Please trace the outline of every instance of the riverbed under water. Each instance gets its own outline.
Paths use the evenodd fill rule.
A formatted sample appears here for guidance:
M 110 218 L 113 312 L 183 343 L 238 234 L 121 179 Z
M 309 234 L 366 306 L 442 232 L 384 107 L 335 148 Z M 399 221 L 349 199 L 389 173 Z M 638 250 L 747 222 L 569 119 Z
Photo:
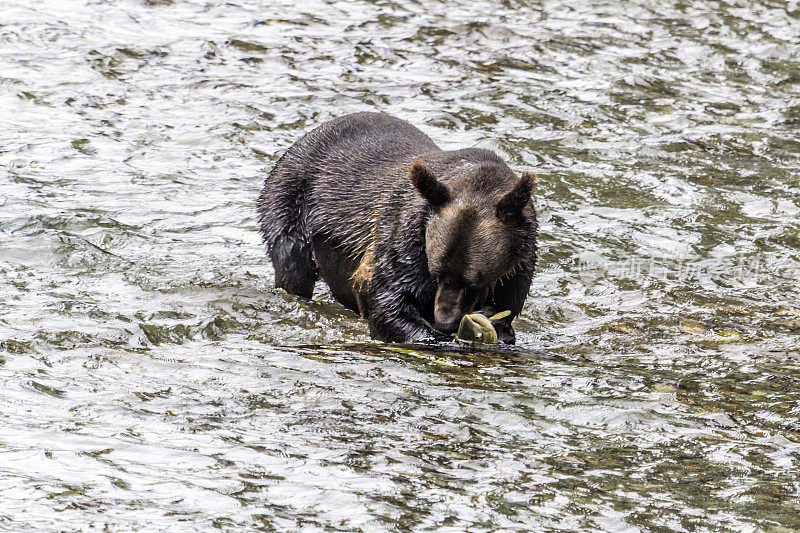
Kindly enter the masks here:
M 800 527 L 800 11 L 796 1 L 432 1 L 246 2 L 148 0 L 12 2 L 0 9 L 0 530 L 242 530 L 408 530 L 797 531 Z M 495 150 L 516 170 L 538 172 L 541 260 L 524 313 L 516 321 L 519 350 L 431 351 L 372 342 L 364 322 L 334 303 L 321 284 L 311 302 L 278 291 L 256 229 L 255 202 L 264 175 L 293 140 L 327 119 L 360 110 L 381 110 L 409 120 L 446 149 L 478 146 Z

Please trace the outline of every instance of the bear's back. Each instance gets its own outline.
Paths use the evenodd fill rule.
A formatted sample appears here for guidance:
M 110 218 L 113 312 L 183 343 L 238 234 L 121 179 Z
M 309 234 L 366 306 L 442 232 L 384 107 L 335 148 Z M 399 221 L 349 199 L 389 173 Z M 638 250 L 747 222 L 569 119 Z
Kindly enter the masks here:
M 292 146 L 288 152 L 301 158 L 304 167 L 313 172 L 315 181 L 347 177 L 368 176 L 383 173 L 387 167 L 410 156 L 431 151 L 437 151 L 438 148 L 429 137 L 408 122 L 383 113 L 361 112 L 340 117 L 324 124 L 312 131 Z
M 364 242 L 369 232 L 376 208 L 392 191 L 405 190 L 412 194 L 408 173 L 411 164 L 424 155 L 441 152 L 429 137 L 407 122 L 382 113 L 363 112 L 344 116 L 318 127 L 292 146 L 282 161 L 284 179 L 299 180 L 303 191 L 301 202 L 307 214 L 306 222 L 309 235 L 324 233 L 338 241 L 340 246 L 350 248 L 355 242 Z

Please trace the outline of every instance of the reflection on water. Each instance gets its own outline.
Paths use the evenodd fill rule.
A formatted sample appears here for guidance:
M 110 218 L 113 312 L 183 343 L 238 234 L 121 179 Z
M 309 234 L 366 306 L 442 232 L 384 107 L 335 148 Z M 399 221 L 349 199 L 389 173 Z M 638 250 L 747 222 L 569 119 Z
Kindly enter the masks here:
M 800 202 L 800 10 L 795 2 L 497 2 L 305 2 L 301 4 L 148 1 L 48 2 L 4 4 L 0 21 L 0 499 L 0 529 L 165 529 L 169 527 L 282 529 L 439 528 L 645 531 L 800 530 L 800 288 Z M 496 150 L 516 168 L 540 174 L 541 266 L 517 329 L 520 346 L 514 351 L 426 350 L 372 343 L 362 320 L 338 307 L 320 286 L 318 302 L 301 301 L 277 291 L 256 230 L 254 204 L 263 176 L 279 154 L 308 129 L 335 116 L 364 109 L 388 111 L 418 125 L 444 148 L 479 146 Z

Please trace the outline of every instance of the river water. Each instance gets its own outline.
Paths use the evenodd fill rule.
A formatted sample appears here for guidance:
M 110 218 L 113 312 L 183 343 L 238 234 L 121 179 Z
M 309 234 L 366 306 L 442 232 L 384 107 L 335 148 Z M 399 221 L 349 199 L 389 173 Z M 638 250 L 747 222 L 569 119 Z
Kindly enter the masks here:
M 797 1 L 467 1 L 389 0 L 244 2 L 148 0 L 11 2 L 0 2 L 0 530 L 378 530 L 797 531 L 800 523 L 800 10 Z M 311 302 L 278 292 L 257 233 L 254 204 L 264 175 L 293 140 L 327 119 L 361 110 L 382 110 L 411 121 L 446 149 L 475 146 L 494 149 L 516 169 L 538 172 L 541 261 L 525 310 L 516 323 L 520 350 L 426 351 L 371 342 L 364 322 L 334 303 L 322 285 Z

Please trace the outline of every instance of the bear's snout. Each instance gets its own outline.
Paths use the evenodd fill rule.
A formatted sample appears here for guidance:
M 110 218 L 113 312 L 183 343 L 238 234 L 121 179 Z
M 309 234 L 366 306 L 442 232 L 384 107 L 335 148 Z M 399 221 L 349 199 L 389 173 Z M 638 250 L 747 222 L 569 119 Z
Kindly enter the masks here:
M 446 333 L 455 333 L 458 329 L 462 317 L 470 312 L 472 302 L 468 302 L 467 290 L 448 287 L 440 284 L 437 290 L 434 306 L 434 310 L 435 328 L 441 332 Z
M 457 314 L 448 316 L 442 320 L 437 316 L 436 318 L 435 329 L 441 332 L 446 333 L 455 333 L 458 329 L 460 322 L 461 318 L 464 314 Z

